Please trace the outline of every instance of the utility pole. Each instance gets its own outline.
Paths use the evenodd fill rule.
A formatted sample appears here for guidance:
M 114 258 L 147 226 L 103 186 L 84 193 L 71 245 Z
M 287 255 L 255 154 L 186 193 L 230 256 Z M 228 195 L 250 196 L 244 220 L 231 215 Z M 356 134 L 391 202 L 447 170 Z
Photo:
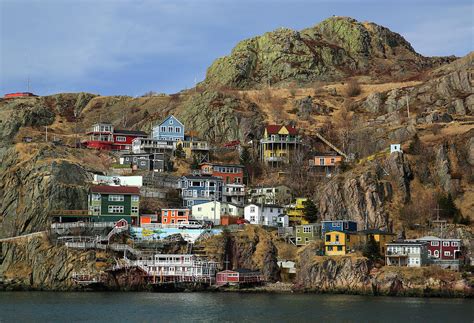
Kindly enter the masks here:
M 45 126 L 45 140 L 47 143 L 48 139 L 48 126 Z

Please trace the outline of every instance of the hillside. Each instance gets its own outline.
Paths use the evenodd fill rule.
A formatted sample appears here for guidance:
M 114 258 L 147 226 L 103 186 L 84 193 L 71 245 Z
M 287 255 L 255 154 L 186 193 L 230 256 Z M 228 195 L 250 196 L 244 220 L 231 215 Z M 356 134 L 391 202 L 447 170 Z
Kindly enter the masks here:
M 217 59 L 208 69 L 206 80 L 195 88 L 170 95 L 134 98 L 125 96 L 109 97 L 85 93 L 67 93 L 42 97 L 0 100 L 0 237 L 8 237 L 47 229 L 51 209 L 85 209 L 88 182 L 94 173 L 108 173 L 116 155 L 107 152 L 76 148 L 75 143 L 86 138 L 85 131 L 97 121 L 107 121 L 119 128 L 150 131 L 151 127 L 167 115 L 174 114 L 185 123 L 187 130 L 207 140 L 217 148 L 227 141 L 238 140 L 244 143 L 260 138 L 266 123 L 293 123 L 311 148 L 317 143 L 315 132 L 319 133 L 356 159 L 340 173 L 330 178 L 313 178 L 300 167 L 292 167 L 282 174 L 259 167 L 257 159 L 252 162 L 259 171 L 251 184 L 283 183 L 291 187 L 296 195 L 310 196 L 316 201 L 321 219 L 353 219 L 375 228 L 391 228 L 397 233 L 406 232 L 409 237 L 419 234 L 433 217 L 439 200 L 451 195 L 464 220 L 474 219 L 474 82 L 472 78 L 474 52 L 458 59 L 422 57 L 402 36 L 374 23 L 361 23 L 350 18 L 332 17 L 312 27 L 298 32 L 283 28 L 239 43 L 229 56 Z M 454 236 L 461 231 L 467 243 L 472 243 L 472 225 L 457 226 L 448 233 Z M 387 151 L 391 143 L 401 143 L 405 153 L 390 155 Z M 189 171 L 189 163 L 182 163 L 174 175 Z M 355 82 L 360 89 L 359 93 L 348 93 L 348 86 Z M 15 262 L 12 249 L 4 248 L 3 253 L 10 254 L 9 263 Z M 62 144 L 52 144 L 52 139 L 62 139 Z M 32 143 L 23 142 L 24 137 L 32 137 Z M 228 157 L 217 153 L 215 159 Z

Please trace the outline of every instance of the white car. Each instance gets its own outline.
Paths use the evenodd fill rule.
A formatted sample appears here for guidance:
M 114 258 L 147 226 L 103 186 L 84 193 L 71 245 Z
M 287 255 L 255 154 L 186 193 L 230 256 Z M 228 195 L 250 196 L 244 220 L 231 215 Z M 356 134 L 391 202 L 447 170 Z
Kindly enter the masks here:
M 190 220 L 192 221 L 187 221 L 179 222 L 178 224 L 178 228 L 181 229 L 199 229 L 203 228 L 203 224 L 198 221 L 194 221 Z

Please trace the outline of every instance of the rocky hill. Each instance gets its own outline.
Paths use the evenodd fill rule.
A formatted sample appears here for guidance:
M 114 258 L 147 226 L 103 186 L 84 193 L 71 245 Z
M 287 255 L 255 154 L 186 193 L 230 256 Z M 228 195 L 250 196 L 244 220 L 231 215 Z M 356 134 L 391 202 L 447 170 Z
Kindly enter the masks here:
M 302 84 L 314 81 L 330 81 L 339 80 L 356 75 L 368 75 L 380 79 L 388 80 L 408 78 L 439 64 L 453 60 L 453 58 L 428 58 L 418 54 L 402 36 L 374 23 L 360 22 L 348 17 L 331 17 L 312 27 L 299 31 L 283 28 L 240 42 L 232 51 L 230 55 L 218 59 L 208 69 L 205 84 L 213 86 L 227 86 L 241 88 L 279 84 L 283 82 L 297 82 Z
M 109 121 L 119 128 L 149 131 L 152 125 L 172 113 L 184 121 L 188 130 L 218 146 L 228 141 L 238 139 L 245 143 L 260 137 L 265 123 L 293 123 L 311 146 L 315 141 L 314 132 L 320 133 L 355 159 L 339 174 L 330 178 L 313 178 L 293 167 L 282 175 L 263 168 L 253 179 L 253 184 L 286 183 L 298 195 L 313 196 L 322 219 L 350 218 L 376 228 L 388 228 L 414 236 L 432 218 L 439 198 L 450 195 L 464 218 L 474 220 L 474 109 L 473 52 L 459 59 L 423 57 L 401 36 L 373 23 L 361 23 L 349 18 L 333 17 L 300 32 L 282 29 L 240 42 L 229 56 L 216 60 L 209 69 L 206 80 L 196 88 L 171 95 L 134 98 L 123 96 L 108 97 L 84 93 L 60 94 L 35 98 L 0 100 L 0 238 L 47 230 L 50 211 L 57 209 L 84 209 L 88 183 L 94 173 L 106 173 L 115 156 L 111 153 L 75 148 L 76 142 L 85 138 L 84 133 L 94 122 Z M 250 233 L 248 237 L 231 237 L 224 241 L 227 253 L 235 263 L 264 270 L 268 278 L 275 275 L 275 247 L 265 232 L 257 235 Z M 25 267 L 36 263 L 36 245 L 18 247 L 6 242 L 2 247 L 3 260 L 0 266 L 0 277 L 3 270 L 16 271 L 15 262 Z M 33 275 L 36 287 L 51 281 L 55 278 L 25 271 L 25 275 Z M 402 143 L 404 154 L 387 154 L 390 143 Z M 349 81 L 357 82 L 360 92 L 350 96 L 346 91 Z M 472 226 L 459 226 L 455 229 L 465 233 L 469 244 Z M 70 274 L 70 270 L 59 274 L 63 281 Z M 62 250 L 50 250 L 50 254 L 62 254 Z M 23 142 L 24 137 L 32 137 L 32 143 Z M 176 171 L 176 175 L 190 169 L 184 168 Z M 49 245 L 41 250 L 48 254 Z

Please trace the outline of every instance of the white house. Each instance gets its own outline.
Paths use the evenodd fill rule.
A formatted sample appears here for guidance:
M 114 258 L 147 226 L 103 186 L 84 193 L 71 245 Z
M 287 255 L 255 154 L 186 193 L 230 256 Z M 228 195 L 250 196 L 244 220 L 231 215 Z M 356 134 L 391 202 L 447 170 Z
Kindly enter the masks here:
M 390 147 L 390 153 L 398 152 L 402 152 L 401 147 L 401 145 L 399 144 L 391 144 Z
M 428 252 L 427 243 L 421 242 L 410 241 L 404 240 L 406 241 L 397 241 L 386 244 L 386 252 L 385 257 L 387 266 L 399 266 L 416 267 L 420 267 L 428 263 Z
M 284 215 L 284 209 L 282 206 L 272 205 L 266 205 L 250 204 L 244 207 L 244 218 L 252 224 L 271 226 L 277 227 L 280 220 L 280 223 L 285 222 Z M 288 223 L 288 217 L 286 217 L 286 223 Z
M 244 213 L 243 208 L 240 206 L 230 203 L 214 201 L 207 202 L 192 206 L 192 219 L 199 220 L 212 221 L 215 225 L 219 225 L 220 221 L 221 215 L 229 215 L 239 217 L 243 217 Z

